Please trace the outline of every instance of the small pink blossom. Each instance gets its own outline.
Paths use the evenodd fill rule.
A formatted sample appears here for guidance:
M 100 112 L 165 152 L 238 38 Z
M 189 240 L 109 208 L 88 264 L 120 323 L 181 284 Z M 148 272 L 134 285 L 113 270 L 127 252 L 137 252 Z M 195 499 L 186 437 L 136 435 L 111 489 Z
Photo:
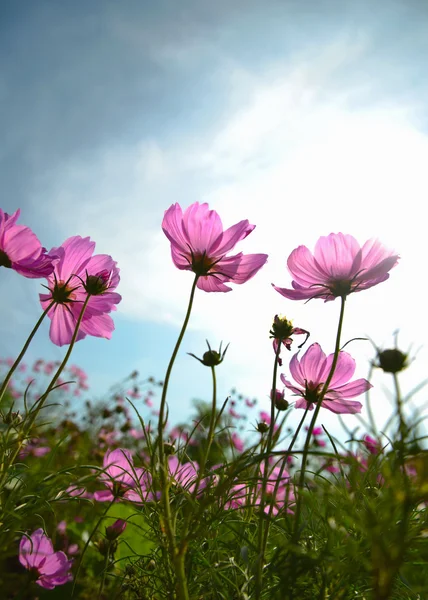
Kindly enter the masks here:
M 44 311 L 53 300 L 55 303 L 48 313 L 51 320 L 50 337 L 55 344 L 61 346 L 70 343 L 84 302 L 89 293 L 90 297 L 76 339 L 80 340 L 89 335 L 110 339 L 115 326 L 109 314 L 121 300 L 121 296 L 113 291 L 119 283 L 119 270 L 111 257 L 103 254 L 92 256 L 96 244 L 89 239 L 76 236 L 67 239 L 59 248 L 52 249 L 49 254 L 56 258 L 54 271 L 48 278 L 48 284 L 49 294 L 40 294 L 40 300 Z
M 354 292 L 362 291 L 380 283 L 389 278 L 389 271 L 397 264 L 399 256 L 392 251 L 387 249 L 376 239 L 369 240 L 361 247 L 353 236 L 340 233 L 336 234 L 332 233 L 325 237 L 320 237 L 316 244 L 313 255 L 306 246 L 301 245 L 292 252 L 287 261 L 288 269 L 293 278 L 291 289 L 273 286 L 279 293 L 289 299 L 296 300 L 306 300 L 314 298 L 321 298 L 329 302 L 337 297 L 344 297 Z
M 39 278 L 48 277 L 53 271 L 53 256 L 46 253 L 46 249 L 42 247 L 40 242 L 31 229 L 23 225 L 17 225 L 16 223 L 20 215 L 19 209 L 12 215 L 7 214 L 0 208 L 0 266 L 13 269 L 20 274 L 28 278 Z
M 280 466 L 274 466 L 269 472 L 266 484 L 266 494 L 264 512 L 269 513 L 271 509 L 274 516 L 285 509 L 289 513 L 293 514 L 293 510 L 289 507 L 295 502 L 294 490 L 290 484 L 290 474 L 285 469 L 281 470 Z M 262 482 L 260 482 L 257 487 L 255 503 L 257 505 L 261 503 Z M 260 467 L 262 477 L 264 472 L 264 466 L 263 463 Z M 275 495 L 275 487 L 278 488 Z
M 53 546 L 51 540 L 44 534 L 43 529 L 39 528 L 29 537 L 24 535 L 21 539 L 19 549 L 19 561 L 26 569 L 33 572 L 37 576 L 36 583 L 40 586 L 46 589 L 54 589 L 56 586 L 64 584 L 73 579 L 69 571 L 72 565 L 72 561 L 68 559 L 65 553 L 61 551 L 54 552 Z
M 150 491 L 151 481 L 149 473 L 145 469 L 139 468 L 134 466 L 132 456 L 130 450 L 118 448 L 112 451 L 107 451 L 104 457 L 103 464 L 104 472 L 100 475 L 100 479 L 108 489 L 104 491 L 95 491 L 94 498 L 98 501 L 109 501 L 122 498 L 134 502 L 142 502 L 153 498 Z
M 297 385 L 289 382 L 282 373 L 281 379 L 285 386 L 301 398 L 295 404 L 296 408 L 307 408 L 311 410 L 318 401 L 319 396 L 331 370 L 334 354 L 330 354 L 327 358 L 318 343 L 313 343 L 299 361 L 297 352 L 290 361 L 290 372 Z M 365 378 L 349 382 L 355 371 L 356 365 L 354 360 L 347 352 L 341 351 L 339 355 L 333 377 L 322 401 L 321 406 L 340 414 L 361 412 L 362 403 L 350 399 L 365 392 L 373 386 Z
M 238 433 L 234 432 L 232 432 L 231 437 L 231 441 L 234 448 L 239 452 L 243 452 L 244 448 L 245 447 L 244 442 L 240 437 Z
M 168 457 L 168 466 L 171 478 L 172 478 L 173 482 L 179 485 L 191 494 L 195 491 L 195 486 L 198 475 L 199 467 L 198 463 L 194 462 L 187 462 L 183 464 L 179 462 L 177 456 L 172 455 Z M 202 479 L 199 483 L 199 485 L 197 493 L 200 494 L 207 484 L 207 479 Z
M 364 435 L 363 442 L 367 450 L 372 454 L 378 454 L 382 451 L 382 447 L 379 441 L 375 439 L 368 435 Z
M 172 260 L 178 269 L 192 271 L 199 276 L 197 287 L 207 292 L 228 292 L 232 289 L 224 283 L 231 282 L 238 284 L 244 283 L 254 276 L 267 260 L 267 254 L 251 254 L 245 255 L 241 253 L 231 256 L 227 256 L 237 243 L 249 235 L 256 226 L 249 224 L 248 220 L 244 220 L 224 231 L 220 217 L 214 210 L 210 210 L 207 203 L 200 204 L 196 202 L 188 207 L 183 214 L 181 206 L 177 203 L 171 206 L 165 213 L 162 225 L 162 229 L 171 243 Z

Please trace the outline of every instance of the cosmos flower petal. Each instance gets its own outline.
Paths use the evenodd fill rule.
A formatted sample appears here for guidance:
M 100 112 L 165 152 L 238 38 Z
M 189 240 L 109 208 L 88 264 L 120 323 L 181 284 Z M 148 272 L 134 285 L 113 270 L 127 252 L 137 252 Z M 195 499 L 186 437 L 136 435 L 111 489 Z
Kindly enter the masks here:
M 359 402 L 350 400 L 346 401 L 333 401 L 325 399 L 324 398 L 322 406 L 328 409 L 332 412 L 336 414 L 353 414 L 360 413 L 363 405 Z
M 373 387 L 366 379 L 360 378 L 344 385 L 335 387 L 335 391 L 339 394 L 341 398 L 347 399 L 348 398 L 352 398 L 366 392 Z

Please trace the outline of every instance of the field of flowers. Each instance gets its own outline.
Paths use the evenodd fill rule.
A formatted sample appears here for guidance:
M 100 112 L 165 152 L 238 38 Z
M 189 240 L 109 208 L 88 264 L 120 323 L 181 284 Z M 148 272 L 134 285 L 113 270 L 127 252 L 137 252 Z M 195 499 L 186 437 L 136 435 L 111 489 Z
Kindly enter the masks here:
M 217 397 L 217 370 L 227 358 L 227 347 L 210 348 L 195 360 L 212 373 L 212 403 L 195 402 L 194 413 L 184 424 L 168 422 L 169 379 L 191 315 L 195 293 L 230 292 L 230 284 L 243 284 L 258 273 L 268 259 L 267 254 L 229 254 L 254 228 L 246 219 L 224 230 L 219 215 L 206 204 L 195 203 L 183 211 L 177 203 L 165 211 L 162 228 L 169 242 L 174 266 L 194 273 L 187 312 L 163 381 L 133 373 L 113 387 L 103 402 L 88 399 L 88 381 L 85 371 L 69 361 L 75 344 L 87 336 L 112 338 L 114 313 L 119 303 L 119 269 L 112 257 L 95 253 L 95 242 L 79 236 L 69 237 L 62 245 L 47 252 L 30 228 L 17 223 L 20 212 L 9 215 L 0 209 L 0 266 L 11 269 L 19 276 L 45 279 L 40 297 L 41 316 L 16 358 L 3 357 L 0 367 L 0 599 L 60 599 L 199 600 L 428 599 L 428 461 L 422 415 L 406 419 L 404 407 L 412 394 L 400 391 L 400 371 L 411 367 L 409 355 L 398 348 L 374 348 L 372 368 L 382 370 L 395 389 L 395 408 L 386 427 L 379 431 L 370 411 L 370 399 L 381 394 L 367 379 L 354 379 L 356 364 L 342 335 L 347 296 L 385 282 L 400 257 L 373 239 L 360 246 L 353 236 L 340 233 L 320 237 L 313 252 L 303 245 L 293 250 L 288 259 L 291 288 L 273 287 L 289 301 L 318 302 L 321 314 L 324 302 L 335 302 L 338 308 L 335 348 L 325 351 L 311 333 L 280 315 L 272 316 L 272 369 L 266 389 L 270 390 L 270 412 L 259 409 L 257 399 L 245 397 L 233 389 L 227 399 Z M 65 350 L 62 362 L 26 362 L 25 355 L 43 319 L 50 319 L 50 340 Z M 368 417 L 341 442 L 316 422 L 321 410 L 359 415 L 364 402 Z M 287 419 L 295 409 L 302 415 L 298 426 L 290 429 Z M 252 435 L 242 435 L 254 423 Z M 79 396 L 79 412 L 72 408 Z

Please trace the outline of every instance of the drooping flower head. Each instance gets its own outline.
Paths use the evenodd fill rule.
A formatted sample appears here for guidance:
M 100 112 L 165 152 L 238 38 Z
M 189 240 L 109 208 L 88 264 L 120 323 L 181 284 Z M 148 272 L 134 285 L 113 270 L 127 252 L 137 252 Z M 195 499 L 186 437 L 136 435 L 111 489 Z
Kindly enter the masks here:
M 344 297 L 354 292 L 362 291 L 380 283 L 389 278 L 389 271 L 397 264 L 399 256 L 392 251 L 387 249 L 377 240 L 373 239 L 369 240 L 361 247 L 353 236 L 341 233 L 336 234 L 332 233 L 325 237 L 320 237 L 316 244 L 313 255 L 307 247 L 302 245 L 292 251 L 287 262 L 288 268 L 293 278 L 292 289 L 278 287 L 273 285 L 274 289 L 288 299 L 297 300 L 319 298 L 329 301 L 333 300 L 337 297 Z
M 292 322 L 285 317 L 280 315 L 275 315 L 272 327 L 269 333 L 271 338 L 273 338 L 273 347 L 275 354 L 277 354 L 279 345 L 283 345 L 286 349 L 290 351 L 293 340 L 291 336 L 296 335 L 304 335 L 306 336 L 303 342 L 297 347 L 300 348 L 305 344 L 310 334 L 307 330 L 297 327 L 293 327 Z M 278 354 L 278 364 L 282 367 L 282 360 Z
M 232 289 L 224 283 L 231 282 L 238 284 L 246 283 L 267 261 L 267 254 L 251 254 L 245 255 L 241 253 L 231 256 L 226 256 L 235 246 L 239 242 L 252 232 L 256 225 L 249 225 L 248 220 L 243 220 L 224 231 L 220 217 L 214 210 L 210 210 L 207 203 L 200 204 L 196 202 L 188 207 L 183 214 L 181 207 L 178 203 L 171 206 L 165 213 L 162 225 L 162 229 L 171 243 L 171 252 L 173 261 L 178 269 L 192 271 L 199 276 L 197 286 L 201 289 L 208 292 L 228 292 Z
M 51 540 L 45 534 L 40 527 L 29 537 L 24 535 L 21 539 L 19 549 L 19 561 L 25 568 L 33 573 L 36 578 L 36 583 L 40 586 L 46 589 L 54 589 L 56 586 L 65 584 L 72 579 L 72 574 L 69 573 L 72 563 L 63 551 L 54 552 Z
M 52 272 L 54 267 L 52 262 L 53 258 L 46 253 L 46 249 L 42 247 L 40 242 L 37 237 L 30 228 L 23 225 L 17 225 L 16 223 L 20 215 L 19 208 L 13 215 L 9 215 L 0 208 L 0 266 L 11 268 L 22 275 L 28 278 L 39 278 L 48 277 Z
M 70 343 L 85 299 L 90 296 L 77 336 L 77 340 L 83 339 L 87 335 L 91 335 L 110 339 L 115 326 L 109 314 L 121 300 L 121 296 L 114 291 L 119 282 L 119 270 L 111 257 L 103 254 L 92 256 L 96 244 L 89 239 L 76 236 L 69 238 L 58 248 L 52 249 L 49 254 L 58 258 L 54 261 L 54 271 L 48 278 L 48 284 L 49 294 L 40 294 L 41 303 L 44 311 L 53 300 L 55 304 L 47 314 L 51 318 L 50 337 L 53 342 L 60 346 Z
M 134 466 L 133 459 L 130 451 L 126 449 L 118 448 L 111 451 L 107 451 L 104 457 L 103 464 L 104 472 L 100 475 L 100 479 L 108 489 L 103 491 L 95 491 L 94 498 L 98 501 L 109 501 L 122 498 L 134 502 L 142 502 L 153 498 L 150 490 L 151 484 L 151 480 L 148 473 L 145 469 Z
M 298 358 L 298 353 L 293 356 L 290 362 L 290 372 L 297 385 L 288 381 L 285 376 L 281 374 L 281 379 L 285 386 L 301 398 L 295 404 L 296 408 L 308 408 L 312 411 L 319 398 L 321 392 L 331 370 L 334 354 L 326 356 L 318 343 L 314 343 L 308 349 L 301 359 Z M 366 379 L 360 379 L 350 382 L 356 367 L 355 360 L 346 352 L 340 351 L 335 370 L 328 389 L 323 398 L 321 406 L 340 414 L 361 412 L 362 404 L 357 401 L 349 400 L 369 390 L 372 386 Z

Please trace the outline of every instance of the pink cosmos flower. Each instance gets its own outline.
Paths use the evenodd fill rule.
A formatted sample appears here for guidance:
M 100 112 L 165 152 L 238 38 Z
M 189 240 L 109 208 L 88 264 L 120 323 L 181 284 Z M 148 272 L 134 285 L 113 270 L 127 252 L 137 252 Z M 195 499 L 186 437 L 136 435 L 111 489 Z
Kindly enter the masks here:
M 269 472 L 266 488 L 266 501 L 264 509 L 264 513 L 269 513 L 272 505 L 272 514 L 276 515 L 281 511 L 285 509 L 289 513 L 293 514 L 293 510 L 289 506 L 295 502 L 294 490 L 290 484 L 290 475 L 284 468 L 281 475 L 281 468 L 278 466 L 274 466 Z M 257 493 L 255 501 L 255 504 L 261 504 L 261 498 L 262 484 L 260 483 L 257 488 Z M 264 469 L 264 465 L 260 464 L 261 476 L 263 476 Z M 275 487 L 280 476 L 282 477 L 279 481 L 278 488 L 275 495 Z
M 267 254 L 251 254 L 245 255 L 241 253 L 231 256 L 226 256 L 235 246 L 238 242 L 248 236 L 256 226 L 249 224 L 248 220 L 243 220 L 224 231 L 220 217 L 214 210 L 210 210 L 207 203 L 200 204 L 196 202 L 187 208 L 184 213 L 178 203 L 171 206 L 165 213 L 162 225 L 162 229 L 171 243 L 171 252 L 173 261 L 176 267 L 182 270 L 190 270 L 199 276 L 197 287 L 207 292 L 228 292 L 232 289 L 224 283 L 231 282 L 238 284 L 246 283 L 267 261 Z
M 134 467 L 132 456 L 130 450 L 118 448 L 112 451 L 107 451 L 104 457 L 103 464 L 104 473 L 100 474 L 100 479 L 108 489 L 104 491 L 95 491 L 94 498 L 98 501 L 109 501 L 122 498 L 134 502 L 143 502 L 152 499 L 153 497 L 150 491 L 151 483 L 150 475 L 145 469 Z
M 91 242 L 89 237 L 85 238 L 74 236 L 66 240 L 59 248 L 55 248 L 50 251 L 49 255 L 58 257 L 54 264 L 54 271 L 48 278 L 48 284 L 49 294 L 40 294 L 40 300 L 44 311 L 53 300 L 55 304 L 47 314 L 51 318 L 50 337 L 55 344 L 60 346 L 70 343 L 84 301 L 90 293 L 90 298 L 76 340 L 82 339 L 88 335 L 110 339 L 114 326 L 112 318 L 107 314 L 116 309 L 115 305 L 120 302 L 121 296 L 113 291 L 119 283 L 119 270 L 111 257 L 103 254 L 92 256 L 95 248 L 95 242 Z
M 69 571 L 72 565 L 72 561 L 68 559 L 65 553 L 61 551 L 54 552 L 53 546 L 51 540 L 44 534 L 43 529 L 39 528 L 29 537 L 24 535 L 21 539 L 19 549 L 19 561 L 25 568 L 37 575 L 36 583 L 40 586 L 46 589 L 53 589 L 58 585 L 62 585 L 73 579 Z
M 13 215 L 9 215 L 0 208 L 0 266 L 11 268 L 22 275 L 28 278 L 38 278 L 47 277 L 53 272 L 53 256 L 46 254 L 46 249 L 42 247 L 40 242 L 31 229 L 23 225 L 17 225 L 16 222 L 21 214 L 19 208 Z
M 231 436 L 231 442 L 234 448 L 239 452 L 243 452 L 245 446 L 244 442 L 237 432 L 232 432 L 230 438 Z
M 372 454 L 378 454 L 382 451 L 382 447 L 380 442 L 367 434 L 363 437 L 363 442 L 367 450 Z
M 290 372 L 297 385 L 289 382 L 282 373 L 281 379 L 285 386 L 301 398 L 295 404 L 296 408 L 308 408 L 313 411 L 314 404 L 318 401 L 319 395 L 330 372 L 334 357 L 333 353 L 327 357 L 318 343 L 314 343 L 308 349 L 299 362 L 298 353 L 293 356 L 290 362 Z M 365 378 L 349 382 L 355 371 L 356 365 L 354 359 L 346 352 L 342 351 L 339 354 L 334 374 L 329 387 L 322 401 L 321 406 L 340 414 L 361 412 L 362 403 L 350 399 L 365 392 L 373 386 Z
M 326 301 L 331 301 L 338 297 L 343 297 L 353 292 L 362 291 L 380 283 L 389 278 L 389 271 L 397 264 L 399 256 L 392 251 L 388 250 L 377 240 L 373 239 L 369 240 L 361 247 L 353 236 L 340 233 L 336 234 L 332 233 L 325 237 L 320 237 L 316 244 L 313 255 L 307 247 L 302 245 L 292 251 L 287 262 L 288 268 L 293 278 L 292 285 L 293 289 L 281 288 L 272 284 L 276 291 L 289 299 L 296 300 L 318 298 L 322 298 Z
M 198 463 L 194 462 L 188 462 L 181 464 L 175 455 L 168 456 L 168 466 L 171 478 L 175 484 L 179 485 L 192 494 L 195 490 L 195 486 L 198 475 L 199 467 Z M 207 479 L 202 479 L 199 483 L 197 494 L 200 494 L 207 484 Z

